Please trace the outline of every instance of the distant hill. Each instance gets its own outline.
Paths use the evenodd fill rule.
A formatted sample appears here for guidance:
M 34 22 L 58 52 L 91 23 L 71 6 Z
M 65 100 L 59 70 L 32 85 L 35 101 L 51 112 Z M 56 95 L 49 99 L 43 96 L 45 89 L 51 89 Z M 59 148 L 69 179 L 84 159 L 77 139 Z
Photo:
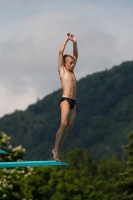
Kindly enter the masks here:
M 121 157 L 123 152 L 121 145 L 127 143 L 127 136 L 132 128 L 131 123 L 133 118 L 132 114 L 133 100 L 133 61 L 123 63 L 119 66 L 115 66 L 111 69 L 89 75 L 77 82 L 78 91 L 77 92 L 77 114 L 73 129 L 70 134 L 63 147 L 61 152 L 65 153 L 76 147 L 86 149 L 88 149 L 92 155 L 93 159 L 108 158 L 114 155 Z M 12 114 L 0 118 L 0 130 L 11 136 L 11 143 L 15 146 L 21 144 L 25 147 L 27 152 L 25 160 L 31 160 L 52 159 L 51 149 L 54 147 L 55 134 L 60 124 L 60 114 L 59 103 L 62 91 L 60 89 L 48 95 L 35 104 L 31 105 L 24 111 L 17 111 Z

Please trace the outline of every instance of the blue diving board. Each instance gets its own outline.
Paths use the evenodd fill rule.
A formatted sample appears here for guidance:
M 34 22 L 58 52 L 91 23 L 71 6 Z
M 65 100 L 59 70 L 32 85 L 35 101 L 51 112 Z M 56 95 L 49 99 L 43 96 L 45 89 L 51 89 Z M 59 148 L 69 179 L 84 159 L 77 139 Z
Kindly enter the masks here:
M 0 154 L 6 154 L 8 153 L 3 150 L 0 150 Z
M 65 162 L 60 162 L 53 160 L 51 161 L 29 161 L 13 162 L 0 162 L 0 168 L 8 168 L 21 167 L 25 167 L 32 166 L 30 167 L 49 166 L 68 166 L 69 164 Z

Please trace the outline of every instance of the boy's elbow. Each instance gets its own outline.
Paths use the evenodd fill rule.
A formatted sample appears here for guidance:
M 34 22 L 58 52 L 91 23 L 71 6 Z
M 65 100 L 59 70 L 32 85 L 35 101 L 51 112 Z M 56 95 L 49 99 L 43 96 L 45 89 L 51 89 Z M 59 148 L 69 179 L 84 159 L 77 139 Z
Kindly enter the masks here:
M 62 54 L 63 52 L 64 51 L 60 49 L 59 52 L 59 54 Z

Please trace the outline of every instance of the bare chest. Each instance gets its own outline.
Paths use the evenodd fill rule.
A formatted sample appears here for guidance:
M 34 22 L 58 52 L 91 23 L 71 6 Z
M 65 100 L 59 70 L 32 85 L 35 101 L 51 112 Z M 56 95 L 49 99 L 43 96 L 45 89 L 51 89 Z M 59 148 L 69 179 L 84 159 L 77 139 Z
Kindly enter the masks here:
M 61 82 L 64 83 L 71 84 L 75 85 L 76 83 L 76 78 L 74 73 L 65 73 L 63 77 L 59 77 L 61 78 Z

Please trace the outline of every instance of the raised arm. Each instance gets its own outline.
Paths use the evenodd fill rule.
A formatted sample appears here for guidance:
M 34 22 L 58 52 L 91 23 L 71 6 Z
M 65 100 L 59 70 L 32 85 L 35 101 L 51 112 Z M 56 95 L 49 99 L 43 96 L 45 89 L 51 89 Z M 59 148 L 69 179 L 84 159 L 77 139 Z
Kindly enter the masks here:
M 76 64 L 78 57 L 78 52 L 77 41 L 74 35 L 72 35 L 73 49 L 73 56 L 75 60 L 75 64 Z
M 63 60 L 63 53 L 67 43 L 71 38 L 71 34 L 69 33 L 67 33 L 66 36 L 65 40 L 59 50 L 58 61 L 58 71 L 62 70 L 60 69 L 63 68 L 64 65 Z

